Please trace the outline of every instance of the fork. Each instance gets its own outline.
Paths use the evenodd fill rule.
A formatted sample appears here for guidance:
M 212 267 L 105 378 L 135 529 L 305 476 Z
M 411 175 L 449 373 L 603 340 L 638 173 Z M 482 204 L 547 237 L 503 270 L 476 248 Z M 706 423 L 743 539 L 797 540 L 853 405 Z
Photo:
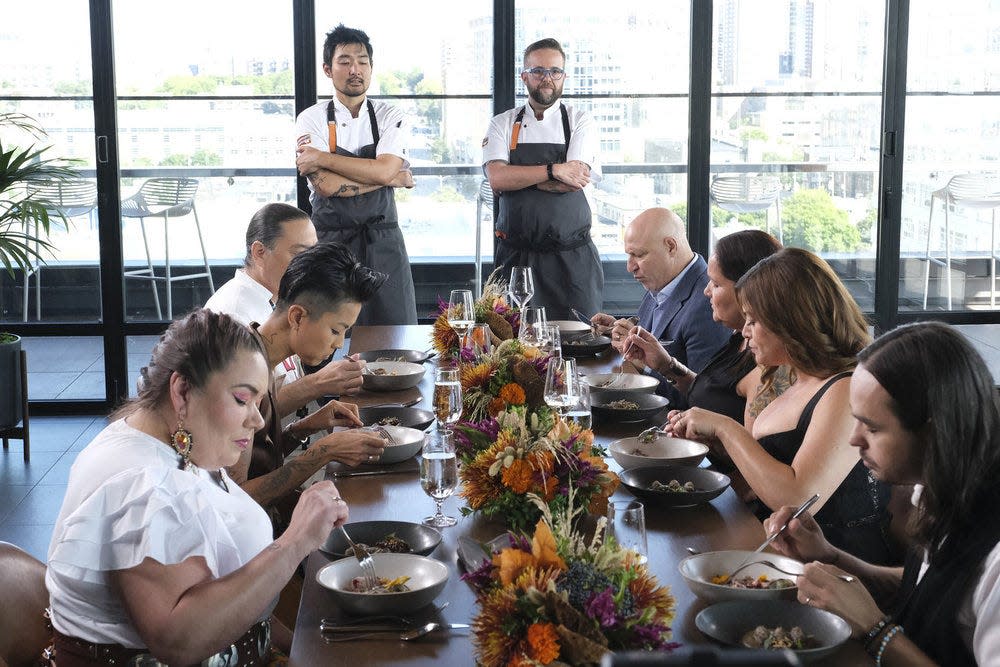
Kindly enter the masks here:
M 803 572 L 794 572 L 781 568 L 769 560 L 758 560 L 746 563 L 735 570 L 729 576 L 727 582 L 733 578 L 737 572 L 746 568 L 752 565 L 762 565 L 791 576 L 802 576 Z M 850 583 L 854 581 L 855 577 L 851 575 L 846 575 L 836 574 L 835 576 L 843 581 Z
M 631 350 L 632 344 L 630 343 L 623 349 L 622 354 L 623 362 L 617 375 L 614 379 L 607 383 L 606 387 L 612 389 L 619 388 L 614 386 L 622 380 L 624 373 L 624 363 L 626 359 L 627 353 Z M 639 329 L 641 332 L 641 327 Z
M 371 591 L 378 586 L 378 581 L 372 556 L 364 545 L 355 543 L 347 532 L 343 523 L 340 528 L 351 547 L 354 555 L 358 559 L 365 585 L 367 591 Z
M 372 431 L 389 444 L 395 444 L 393 436 L 382 425 L 376 424 L 370 425 L 372 426 L 362 427 L 366 430 Z

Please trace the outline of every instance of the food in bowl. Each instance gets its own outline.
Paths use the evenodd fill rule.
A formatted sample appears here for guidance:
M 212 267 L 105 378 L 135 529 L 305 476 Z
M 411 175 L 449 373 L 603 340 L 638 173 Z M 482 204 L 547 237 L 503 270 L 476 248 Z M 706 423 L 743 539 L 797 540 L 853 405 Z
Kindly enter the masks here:
M 607 404 L 607 407 L 616 410 L 638 410 L 640 406 L 636 402 L 625 399 L 618 399 Z
M 786 649 L 801 650 L 817 648 L 821 645 L 813 636 L 807 634 L 798 626 L 793 626 L 787 630 L 780 626 L 772 628 L 760 625 L 744 635 L 741 640 L 743 646 L 754 649 L 779 650 Z
M 402 426 L 401 422 L 399 418 L 394 416 L 387 416 L 377 420 L 376 424 L 384 426 L 388 425 L 395 426 Z
M 407 361 L 406 356 L 397 356 L 393 357 L 389 356 L 379 356 L 373 361 L 380 362 L 403 362 Z
M 376 542 L 372 545 L 360 544 L 365 548 L 368 553 L 412 553 L 413 549 L 406 541 L 398 537 L 393 533 Z M 349 547 L 345 552 L 347 556 L 354 556 L 354 551 L 353 547 Z
M 671 479 L 665 484 L 658 480 L 654 480 L 649 487 L 649 489 L 655 491 L 679 493 L 688 493 L 698 491 L 693 483 L 689 481 L 682 484 L 682 483 L 675 479 Z
M 385 593 L 395 593 L 408 592 L 410 589 L 405 585 L 411 577 L 404 575 L 393 579 L 389 579 L 384 577 L 377 577 L 378 583 L 374 588 L 367 588 L 365 577 L 356 577 L 352 579 L 351 584 L 352 591 L 358 593 L 378 594 Z
M 771 590 L 795 587 L 795 583 L 787 578 L 777 578 L 772 580 L 766 575 L 737 577 L 732 579 L 726 574 L 720 574 L 711 577 L 711 583 L 741 589 L 769 589 Z

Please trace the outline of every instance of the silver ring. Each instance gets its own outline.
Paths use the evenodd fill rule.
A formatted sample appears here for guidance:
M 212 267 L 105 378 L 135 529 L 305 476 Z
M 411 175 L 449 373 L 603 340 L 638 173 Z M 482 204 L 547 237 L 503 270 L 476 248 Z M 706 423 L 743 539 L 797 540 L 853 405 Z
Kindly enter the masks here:
M 804 602 L 807 605 L 809 605 L 811 601 L 811 597 L 809 597 L 807 596 Z
M 333 502 L 346 503 L 341 497 L 337 496 L 333 496 L 332 499 Z
M 374 455 L 372 454 L 368 456 L 368 460 L 369 462 L 373 462 L 375 461 L 377 457 Z

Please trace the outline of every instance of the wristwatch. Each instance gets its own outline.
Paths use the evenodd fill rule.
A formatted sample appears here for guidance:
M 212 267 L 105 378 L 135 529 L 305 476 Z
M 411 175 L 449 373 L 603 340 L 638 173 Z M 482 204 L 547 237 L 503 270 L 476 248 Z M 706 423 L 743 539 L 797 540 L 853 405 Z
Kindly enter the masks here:
M 549 180 L 555 180 L 553 172 L 553 163 L 547 163 L 546 168 L 547 176 Z

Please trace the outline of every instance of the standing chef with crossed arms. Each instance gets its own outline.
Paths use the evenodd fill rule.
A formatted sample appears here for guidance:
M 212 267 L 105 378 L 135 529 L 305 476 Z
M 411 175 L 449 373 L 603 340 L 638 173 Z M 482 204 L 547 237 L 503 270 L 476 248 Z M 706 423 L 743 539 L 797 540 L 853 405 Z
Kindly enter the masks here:
M 320 102 L 303 111 L 296 120 L 297 144 L 297 168 L 308 180 L 311 192 L 312 218 L 320 242 L 337 241 L 348 246 L 361 263 L 389 276 L 382 288 L 364 305 L 356 324 L 417 324 L 413 279 L 402 233 L 399 228 L 393 187 L 413 187 L 413 179 L 404 153 L 410 126 L 402 111 L 385 103 L 366 98 L 372 74 L 372 47 L 366 32 L 341 25 L 327 34 L 323 51 L 323 71 L 334 85 L 334 98 L 328 102 Z
M 533 268 L 535 292 L 530 306 L 545 306 L 549 319 L 569 319 L 571 307 L 590 315 L 601 310 L 604 279 L 599 255 L 590 235 L 592 213 L 583 188 L 601 178 L 597 155 L 600 140 L 590 115 L 560 103 L 565 75 L 565 54 L 558 40 L 545 38 L 526 47 L 521 76 L 530 97 L 526 104 L 493 117 L 483 144 L 483 168 L 493 190 L 499 194 L 499 214 L 495 228 L 495 264 L 506 277 L 513 265 Z

